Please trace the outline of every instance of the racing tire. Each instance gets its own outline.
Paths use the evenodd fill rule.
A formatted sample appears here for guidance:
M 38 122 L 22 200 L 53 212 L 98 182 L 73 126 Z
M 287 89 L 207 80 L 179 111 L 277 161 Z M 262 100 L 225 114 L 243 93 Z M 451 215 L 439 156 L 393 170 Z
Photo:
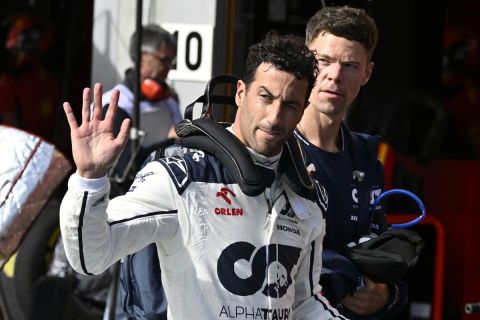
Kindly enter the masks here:
M 28 319 L 31 312 L 36 283 L 47 272 L 48 266 L 52 258 L 56 241 L 60 238 L 59 221 L 59 210 L 60 202 L 55 199 L 51 199 L 45 206 L 27 233 L 18 250 L 15 264 L 14 281 L 18 301 L 21 302 L 24 312 L 25 319 Z
M 26 320 L 23 312 L 16 295 L 16 291 L 13 277 L 7 276 L 3 269 L 0 273 L 0 289 L 1 309 L 1 313 L 0 320 Z
M 71 276 L 61 277 L 48 277 L 47 272 L 52 261 L 56 245 L 60 238 L 59 217 L 60 199 L 50 199 L 25 236 L 17 252 L 14 275 L 14 283 L 17 299 L 23 310 L 23 319 L 27 320 L 32 319 L 65 320 L 69 319 L 84 320 L 101 320 L 103 316 L 103 309 L 86 304 L 74 294 L 75 279 Z M 52 295 L 57 297 L 55 302 L 51 300 Z

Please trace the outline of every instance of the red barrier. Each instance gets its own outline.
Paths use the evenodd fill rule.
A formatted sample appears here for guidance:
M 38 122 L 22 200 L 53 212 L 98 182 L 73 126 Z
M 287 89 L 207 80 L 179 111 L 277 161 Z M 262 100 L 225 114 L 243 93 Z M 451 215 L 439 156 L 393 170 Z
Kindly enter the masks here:
M 444 285 L 445 259 L 445 230 L 443 224 L 435 217 L 428 215 L 419 223 L 425 225 L 430 225 L 434 228 L 436 236 L 435 239 L 436 243 L 435 247 L 434 272 L 433 283 L 432 312 L 431 320 L 441 320 L 442 318 L 443 297 Z M 388 214 L 387 219 L 390 224 L 395 223 L 402 223 L 413 220 L 418 217 L 418 215 L 402 214 Z
M 461 160 L 439 159 L 431 162 L 425 181 L 425 204 L 427 208 L 446 228 L 446 252 L 445 267 L 448 272 L 445 279 L 444 298 L 446 307 L 458 314 L 458 319 L 471 320 L 480 320 L 480 314 L 464 314 L 464 305 L 469 302 L 480 301 L 480 255 L 478 250 L 480 242 L 480 234 L 477 229 L 480 224 L 480 203 L 479 199 L 480 189 L 480 160 Z

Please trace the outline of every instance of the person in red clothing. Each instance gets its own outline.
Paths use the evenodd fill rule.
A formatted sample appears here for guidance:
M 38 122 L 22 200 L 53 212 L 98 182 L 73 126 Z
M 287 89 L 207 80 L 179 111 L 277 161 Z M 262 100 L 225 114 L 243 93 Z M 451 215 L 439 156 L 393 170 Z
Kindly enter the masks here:
M 9 18 L 6 23 L 8 27 L 4 47 L 8 54 L 10 59 L 5 72 L 0 75 L 0 123 L 11 125 L 40 136 L 49 140 L 53 139 L 55 113 L 60 100 L 60 85 L 50 69 L 46 65 L 43 60 L 51 45 L 51 36 L 44 18 L 23 14 Z
M 462 27 L 450 25 L 446 29 L 444 35 L 444 40 L 443 73 L 442 78 L 443 88 L 442 92 L 447 111 L 453 121 L 451 133 L 448 147 L 456 152 L 464 153 L 471 157 L 480 158 L 480 79 L 480 40 L 474 31 L 467 27 Z

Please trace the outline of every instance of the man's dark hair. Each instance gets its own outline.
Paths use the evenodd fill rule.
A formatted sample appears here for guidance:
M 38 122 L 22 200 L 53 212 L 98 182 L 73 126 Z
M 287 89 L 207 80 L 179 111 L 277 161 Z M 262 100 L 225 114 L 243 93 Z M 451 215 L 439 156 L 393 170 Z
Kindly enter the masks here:
M 318 73 L 318 63 L 313 52 L 306 47 L 302 39 L 293 35 L 278 35 L 275 31 L 271 31 L 266 34 L 264 39 L 260 42 L 253 45 L 249 48 L 243 80 L 248 88 L 249 84 L 255 80 L 255 76 L 258 66 L 263 62 L 272 64 L 277 69 L 292 74 L 299 80 L 307 79 L 308 83 L 306 101 L 308 100 L 311 91 L 315 84 L 316 77 Z
M 305 44 L 310 45 L 320 33 L 329 33 L 335 36 L 345 38 L 352 41 L 356 41 L 363 45 L 371 59 L 376 46 L 378 38 L 378 32 L 375 21 L 362 9 L 354 8 L 346 6 L 341 6 L 337 7 L 325 7 L 318 11 L 307 22 Z
M 159 48 L 164 45 L 171 46 L 176 52 L 176 40 L 174 36 L 166 30 L 156 24 L 148 24 L 142 27 L 142 39 L 141 52 L 148 52 L 152 53 Z M 136 53 L 136 49 L 138 41 L 138 33 L 136 30 L 132 35 L 130 41 L 129 54 L 132 61 L 135 61 Z

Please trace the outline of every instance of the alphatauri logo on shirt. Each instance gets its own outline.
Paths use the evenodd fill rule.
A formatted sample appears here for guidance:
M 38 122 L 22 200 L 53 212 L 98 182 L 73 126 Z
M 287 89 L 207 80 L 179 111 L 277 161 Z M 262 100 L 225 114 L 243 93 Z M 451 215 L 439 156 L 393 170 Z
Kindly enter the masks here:
M 280 298 L 284 296 L 293 281 L 291 273 L 293 268 L 297 263 L 300 255 L 301 249 L 296 247 L 285 245 L 275 244 L 271 244 L 256 248 L 253 244 L 246 242 L 237 242 L 230 245 L 223 250 L 219 257 L 217 265 L 217 272 L 219 280 L 225 289 L 234 294 L 241 296 L 247 296 L 252 295 L 260 291 L 266 296 L 274 298 Z

